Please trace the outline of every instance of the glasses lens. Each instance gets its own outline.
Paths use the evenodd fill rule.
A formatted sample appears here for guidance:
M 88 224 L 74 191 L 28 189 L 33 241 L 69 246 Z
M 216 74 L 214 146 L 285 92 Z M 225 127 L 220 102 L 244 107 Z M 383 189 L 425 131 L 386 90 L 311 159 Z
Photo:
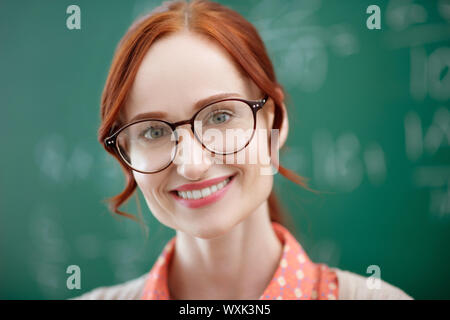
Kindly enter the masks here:
M 121 156 L 133 169 L 144 172 L 156 172 L 166 167 L 173 159 L 176 149 L 176 143 L 174 133 L 170 127 L 165 123 L 161 121 L 143 121 L 129 126 L 120 132 L 117 138 L 118 149 Z
M 242 150 L 248 143 L 252 137 L 254 128 L 254 121 L 253 112 L 249 106 L 244 102 L 237 100 L 228 100 L 215 103 L 203 109 L 196 117 L 194 124 L 195 133 L 197 137 L 207 149 L 213 152 L 221 154 L 230 154 Z

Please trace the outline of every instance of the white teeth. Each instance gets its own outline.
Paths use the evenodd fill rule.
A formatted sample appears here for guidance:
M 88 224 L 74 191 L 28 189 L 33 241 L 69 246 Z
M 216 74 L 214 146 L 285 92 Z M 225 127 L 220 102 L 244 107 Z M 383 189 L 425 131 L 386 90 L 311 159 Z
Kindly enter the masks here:
M 180 191 L 177 192 L 178 196 L 185 199 L 199 199 L 205 197 L 206 197 L 219 190 L 226 186 L 230 180 L 230 178 L 228 178 L 223 181 L 222 182 L 217 184 L 210 187 L 207 187 L 200 190 Z
M 198 190 L 194 190 L 193 192 L 192 190 L 193 196 L 194 199 L 198 199 L 202 197 L 201 193 L 202 192 Z
M 203 197 L 209 196 L 211 193 L 211 191 L 209 187 L 208 187 L 206 188 L 205 188 L 201 190 L 202 196 Z

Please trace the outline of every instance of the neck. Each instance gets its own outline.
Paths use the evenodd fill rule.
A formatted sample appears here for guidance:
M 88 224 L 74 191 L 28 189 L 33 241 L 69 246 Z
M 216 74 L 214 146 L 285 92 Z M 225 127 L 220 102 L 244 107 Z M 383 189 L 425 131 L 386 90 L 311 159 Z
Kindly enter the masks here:
M 172 299 L 248 299 L 257 300 L 269 283 L 278 266 L 282 252 L 282 246 L 273 229 L 269 216 L 268 203 L 266 202 L 247 218 L 235 226 L 227 233 L 220 237 L 212 239 L 202 239 L 191 236 L 183 232 L 177 231 L 176 246 L 169 273 L 169 288 Z

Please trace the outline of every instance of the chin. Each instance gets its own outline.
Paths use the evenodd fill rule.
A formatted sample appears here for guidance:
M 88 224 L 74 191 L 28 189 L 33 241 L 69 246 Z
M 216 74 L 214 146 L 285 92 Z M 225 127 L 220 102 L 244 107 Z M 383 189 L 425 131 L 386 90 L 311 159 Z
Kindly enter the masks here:
M 211 221 L 207 223 L 203 222 L 199 222 L 198 225 L 193 225 L 188 228 L 185 232 L 191 235 L 191 236 L 208 240 L 221 237 L 225 235 L 232 230 L 236 223 L 234 223 L 228 219 L 227 221 L 220 220 L 214 219 L 216 221 Z

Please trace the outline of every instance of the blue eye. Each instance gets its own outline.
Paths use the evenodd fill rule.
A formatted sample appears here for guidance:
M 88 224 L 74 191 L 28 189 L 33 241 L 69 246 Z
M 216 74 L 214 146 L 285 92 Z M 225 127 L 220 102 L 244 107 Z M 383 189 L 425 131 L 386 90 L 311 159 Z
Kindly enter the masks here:
M 166 134 L 167 132 L 166 128 L 160 127 L 150 127 L 143 133 L 144 137 L 148 139 L 153 140 L 160 138 Z
M 214 124 L 221 124 L 226 122 L 230 119 L 231 115 L 229 113 L 225 112 L 216 112 L 211 116 L 210 121 Z

